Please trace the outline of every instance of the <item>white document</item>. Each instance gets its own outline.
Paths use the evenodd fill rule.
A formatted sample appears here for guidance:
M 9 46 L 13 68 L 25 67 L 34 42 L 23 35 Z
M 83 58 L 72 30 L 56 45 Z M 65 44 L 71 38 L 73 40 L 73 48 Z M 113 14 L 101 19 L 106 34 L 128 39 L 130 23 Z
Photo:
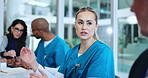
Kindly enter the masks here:
M 9 73 L 13 73 L 20 72 L 27 71 L 27 70 L 21 67 L 12 68 L 8 67 L 4 67 L 6 68 L 2 68 L 1 67 L 0 72 Z

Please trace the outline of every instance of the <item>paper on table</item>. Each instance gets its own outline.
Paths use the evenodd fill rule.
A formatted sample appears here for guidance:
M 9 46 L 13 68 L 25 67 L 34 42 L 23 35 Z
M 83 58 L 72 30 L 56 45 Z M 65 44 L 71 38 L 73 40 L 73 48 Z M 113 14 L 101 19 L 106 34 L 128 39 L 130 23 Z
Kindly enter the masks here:
M 5 67 L 7 68 L 4 68 L 0 69 L 1 72 L 8 73 L 12 73 L 25 71 L 27 70 L 21 67 L 13 68 Z

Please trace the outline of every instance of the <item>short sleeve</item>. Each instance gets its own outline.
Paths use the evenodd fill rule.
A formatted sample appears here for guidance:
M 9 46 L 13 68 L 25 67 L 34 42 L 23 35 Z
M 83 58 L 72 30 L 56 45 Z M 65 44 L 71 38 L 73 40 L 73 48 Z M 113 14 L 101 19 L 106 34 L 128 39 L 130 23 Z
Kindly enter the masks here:
M 92 60 L 92 62 L 90 64 L 89 69 L 88 67 L 87 77 L 92 77 L 107 78 L 114 78 L 115 77 L 114 72 L 114 64 L 113 55 L 111 49 L 107 48 L 108 47 L 104 47 L 102 48 L 100 49 L 102 50 L 98 50 L 98 51 Z

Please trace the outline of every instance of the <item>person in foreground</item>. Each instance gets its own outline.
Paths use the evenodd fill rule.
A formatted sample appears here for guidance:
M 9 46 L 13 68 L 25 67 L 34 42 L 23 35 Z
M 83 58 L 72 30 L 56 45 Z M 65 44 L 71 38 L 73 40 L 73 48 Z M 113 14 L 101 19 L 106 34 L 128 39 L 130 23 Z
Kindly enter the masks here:
M 36 58 L 33 52 L 26 48 L 22 48 L 21 52 L 21 56 L 24 62 L 25 62 L 30 65 L 33 69 L 35 73 L 31 73 L 31 78 L 85 78 L 89 77 L 98 78 L 113 78 L 115 77 L 114 70 L 114 66 L 113 53 L 111 49 L 105 44 L 99 40 L 98 40 L 95 32 L 97 31 L 98 25 L 97 20 L 97 16 L 95 12 L 89 7 L 83 7 L 77 12 L 75 22 L 75 27 L 77 36 L 80 38 L 81 42 L 81 43 L 70 49 L 68 51 L 66 55 L 66 57 L 63 63 L 58 70 L 53 73 L 48 72 L 50 71 L 47 67 L 43 67 L 37 63 Z
M 148 0 L 134 0 L 134 2 L 131 8 L 131 11 L 135 12 L 135 14 L 137 18 L 140 28 L 141 33 L 145 36 L 148 37 Z M 148 78 L 148 49 L 147 49 L 143 52 L 142 53 L 138 58 L 137 58 L 132 67 L 129 74 L 129 78 Z
M 49 29 L 49 24 L 46 19 L 42 18 L 38 18 L 34 20 L 33 20 L 31 25 L 33 36 L 34 36 L 38 39 L 41 38 L 41 39 L 36 50 L 35 49 L 35 54 L 37 58 L 37 62 L 43 66 L 49 67 L 56 68 L 60 65 L 61 65 L 65 57 L 65 55 L 68 50 L 68 46 L 66 42 L 58 36 L 53 34 Z

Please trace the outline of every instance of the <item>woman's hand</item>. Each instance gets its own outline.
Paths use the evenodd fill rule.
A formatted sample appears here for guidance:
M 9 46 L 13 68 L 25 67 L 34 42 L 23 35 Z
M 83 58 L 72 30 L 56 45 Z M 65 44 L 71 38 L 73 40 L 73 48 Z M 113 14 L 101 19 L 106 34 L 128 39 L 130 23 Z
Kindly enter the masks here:
M 42 70 L 38 69 L 39 71 L 42 75 L 39 75 L 35 73 L 31 73 L 30 76 L 30 78 L 49 78 L 47 76 Z
M 21 59 L 28 65 L 34 70 L 32 71 L 36 71 L 39 65 L 36 60 L 36 58 L 34 52 L 33 52 L 27 48 L 23 47 L 20 52 Z
M 9 50 L 9 51 L 4 53 L 4 57 L 5 56 L 15 57 L 16 55 L 16 54 L 15 50 Z
M 8 67 L 15 67 L 15 58 L 11 58 L 13 59 L 7 59 L 7 63 Z

